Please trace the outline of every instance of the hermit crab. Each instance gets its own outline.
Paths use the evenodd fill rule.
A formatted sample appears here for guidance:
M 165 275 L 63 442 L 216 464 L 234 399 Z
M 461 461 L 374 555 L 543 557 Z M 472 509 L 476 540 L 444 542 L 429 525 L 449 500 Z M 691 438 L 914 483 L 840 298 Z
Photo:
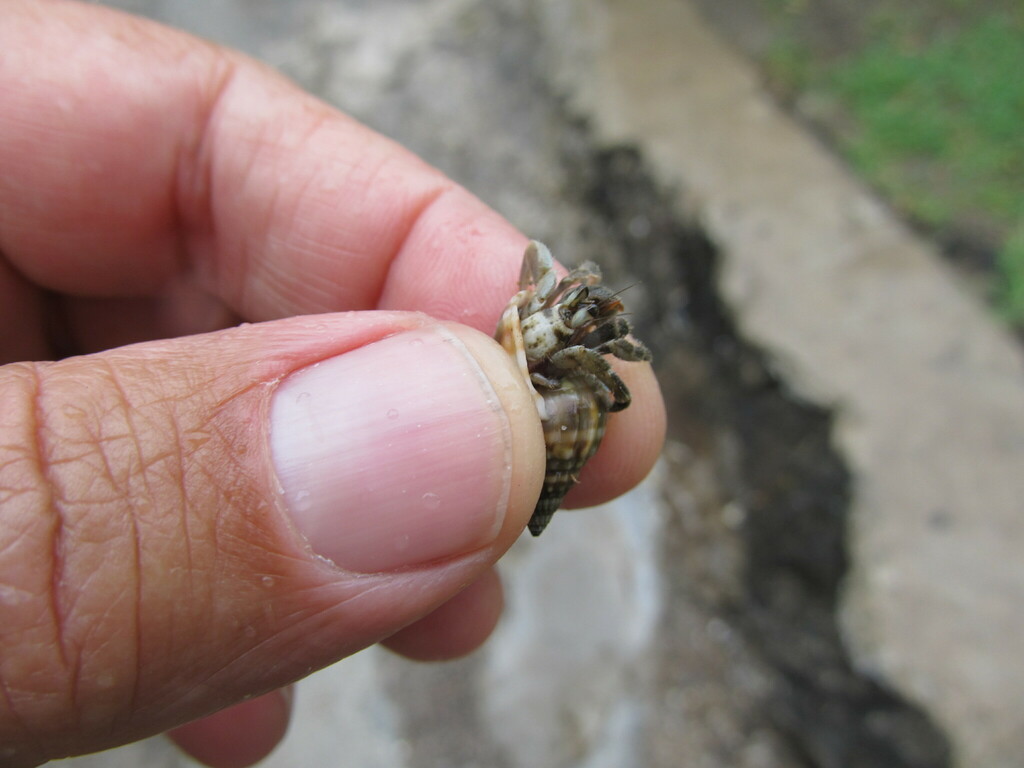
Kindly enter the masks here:
M 651 354 L 643 344 L 628 338 L 632 327 L 622 315 L 623 306 L 618 296 L 602 284 L 600 268 L 589 260 L 558 280 L 550 250 L 539 241 L 531 241 L 524 255 L 518 291 L 508 304 L 497 327 L 496 338 L 517 364 L 532 391 L 542 423 L 546 447 L 546 469 L 543 489 L 528 525 L 533 536 L 540 536 L 571 487 L 576 483 L 581 468 L 596 451 L 604 435 L 608 413 L 626 409 L 632 400 L 628 389 L 603 356 L 609 354 L 626 361 L 651 360 Z

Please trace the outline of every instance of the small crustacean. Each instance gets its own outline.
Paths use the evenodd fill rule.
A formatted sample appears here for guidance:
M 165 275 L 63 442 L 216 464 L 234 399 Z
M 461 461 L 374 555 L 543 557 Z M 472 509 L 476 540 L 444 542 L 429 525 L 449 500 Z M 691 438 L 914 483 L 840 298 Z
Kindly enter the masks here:
M 531 241 L 525 252 L 517 294 L 511 299 L 499 323 L 495 337 L 516 361 L 533 393 L 542 423 L 546 445 L 546 472 L 543 490 L 528 525 L 533 536 L 540 535 L 576 480 L 584 464 L 596 451 L 604 434 L 608 412 L 620 411 L 630 405 L 631 393 L 603 356 L 609 354 L 627 361 L 651 360 L 650 351 L 641 343 L 628 339 L 632 327 L 621 314 L 624 308 L 618 296 L 600 284 L 601 272 L 595 263 L 587 261 L 558 280 L 550 250 L 540 242 Z

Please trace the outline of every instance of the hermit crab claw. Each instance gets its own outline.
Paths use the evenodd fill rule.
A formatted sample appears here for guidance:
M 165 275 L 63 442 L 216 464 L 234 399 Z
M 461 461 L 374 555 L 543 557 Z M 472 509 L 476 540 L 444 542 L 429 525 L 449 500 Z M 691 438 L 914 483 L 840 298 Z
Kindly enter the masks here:
M 583 466 L 596 451 L 604 435 L 608 414 L 627 408 L 631 400 L 629 390 L 605 358 L 605 354 L 629 361 L 651 360 L 651 353 L 642 343 L 630 338 L 631 326 L 620 314 L 625 310 L 619 298 L 601 284 L 601 270 L 592 262 L 585 262 L 558 281 L 550 249 L 535 239 L 526 248 L 520 273 L 519 290 L 506 307 L 495 336 L 515 362 L 533 395 L 544 432 L 546 447 L 546 469 L 543 489 L 528 526 L 534 536 L 540 535 L 577 479 Z
M 519 287 L 521 291 L 533 287 L 533 294 L 530 298 L 531 312 L 543 305 L 551 294 L 557 282 L 557 275 L 554 268 L 554 261 L 551 253 L 547 246 L 537 240 L 531 240 L 526 249 L 520 273 Z

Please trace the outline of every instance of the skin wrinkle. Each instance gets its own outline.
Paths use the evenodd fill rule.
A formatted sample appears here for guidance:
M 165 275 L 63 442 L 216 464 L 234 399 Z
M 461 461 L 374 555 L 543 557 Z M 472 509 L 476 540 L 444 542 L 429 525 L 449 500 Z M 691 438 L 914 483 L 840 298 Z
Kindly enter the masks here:
M 214 508 L 214 514 L 208 521 L 212 552 L 222 553 L 216 564 L 222 568 L 241 552 L 242 561 L 246 559 L 245 550 L 261 545 L 265 535 L 263 522 L 254 522 L 253 517 L 265 517 L 266 503 L 262 497 L 247 505 L 237 492 L 244 492 L 256 481 L 251 476 L 251 465 L 246 457 L 253 447 L 243 442 L 239 434 L 225 428 L 222 414 L 240 401 L 262 395 L 254 390 L 265 388 L 265 381 L 258 374 L 254 380 L 234 389 L 206 410 L 211 416 L 202 428 L 209 440 L 198 450 L 212 450 L 221 463 L 214 467 L 201 460 L 195 464 L 209 479 L 205 482 L 196 483 L 195 487 L 208 489 L 216 495 L 213 500 L 188 498 L 187 507 Z M 224 477 L 236 478 L 236 485 L 229 487 L 224 486 Z M 223 472 L 224 462 L 230 463 L 232 471 Z M 217 601 L 210 597 L 208 603 L 215 608 Z M 213 476 L 208 470 L 215 470 L 218 474 Z M 233 422 L 229 413 L 227 423 Z M 260 534 L 254 538 L 250 533 Z
M 125 488 L 122 497 L 127 503 L 129 521 L 132 531 L 131 541 L 134 566 L 134 593 L 133 630 L 135 642 L 134 669 L 129 708 L 134 709 L 137 705 L 142 674 L 141 662 L 143 650 L 141 619 L 143 612 L 143 566 L 141 554 L 143 545 L 136 499 L 139 495 L 131 493 L 133 476 L 141 479 L 146 493 L 144 498 L 158 498 L 150 485 L 145 454 L 133 418 L 134 413 L 128 392 L 121 384 L 116 367 L 107 359 L 100 357 L 102 364 L 116 395 L 115 407 L 119 407 L 127 429 L 127 437 L 132 441 L 139 464 L 137 472 L 130 474 L 125 480 Z M 107 453 L 101 448 L 100 452 L 112 479 L 114 475 Z
M 435 179 L 435 185 L 422 192 L 421 199 L 407 212 L 405 228 L 398 238 L 395 247 L 386 259 L 386 265 L 376 291 L 369 303 L 373 307 L 378 307 L 385 292 L 395 263 L 408 244 L 411 234 L 432 208 L 458 187 L 438 174 Z M 382 170 L 395 161 L 394 155 L 388 155 L 383 163 L 379 165 L 367 181 L 366 186 L 375 178 L 381 176 Z
M 6 704 L 6 710 L 20 729 L 22 734 L 27 738 L 32 749 L 34 755 L 42 755 L 41 743 L 37 735 L 28 727 L 15 706 L 12 693 L 9 688 L 8 683 L 5 677 L 0 674 L 0 691 Z
M 352 611 L 358 613 L 360 601 L 368 601 L 372 604 L 378 591 L 388 592 L 394 589 L 393 579 L 403 577 L 418 580 L 421 589 L 429 589 L 430 572 L 446 565 L 446 560 L 424 566 L 418 566 L 384 576 L 358 574 L 358 587 L 350 582 L 346 587 L 347 595 L 330 597 L 330 612 L 308 608 L 292 615 L 306 614 L 300 620 L 285 623 L 289 635 L 296 637 L 309 637 L 316 636 L 318 624 L 332 624 L 336 622 L 334 616 Z M 222 687 L 218 682 L 223 678 L 230 680 L 247 675 L 250 655 L 256 654 L 258 650 L 279 643 L 289 643 L 288 636 L 278 633 L 267 636 L 205 677 L 203 684 L 218 688 Z M 376 641 L 372 639 L 365 643 L 350 643 L 348 648 L 331 647 L 329 654 L 335 660 L 351 654 Z M 486 555 L 471 554 L 463 557 L 459 567 L 466 573 L 472 573 Z M 296 681 L 309 671 L 304 668 L 292 673 Z M 468 577 L 461 579 L 460 588 L 468 586 L 474 579 Z M 324 601 L 309 601 L 308 606 L 314 606 Z M 429 613 L 431 606 L 425 606 L 423 614 Z M 321 591 L 324 587 L 315 587 L 313 591 Z M 336 566 L 330 565 L 331 571 L 337 570 Z M 409 623 L 414 623 L 418 617 L 413 617 Z M 337 589 L 336 585 L 331 585 L 332 592 Z
M 237 82 L 239 63 L 211 46 L 216 64 L 206 70 L 209 74 L 198 100 L 195 129 L 189 142 L 180 142 L 176 158 L 177 167 L 169 177 L 177 182 L 171 194 L 175 213 L 173 222 L 177 225 L 179 261 L 195 271 L 204 287 L 219 296 L 224 283 L 217 273 L 222 260 L 199 258 L 204 251 L 203 242 L 207 240 L 210 253 L 219 252 L 221 239 L 216 211 L 215 172 L 214 164 L 218 155 L 216 148 L 221 130 L 221 115 L 227 95 Z M 248 272 L 252 263 L 245 248 L 240 253 L 243 271 Z M 243 296 L 232 309 L 239 313 L 245 305 Z
M 266 313 L 258 310 L 260 293 L 280 297 L 284 306 L 291 307 L 296 304 L 287 296 L 295 278 L 283 271 L 280 279 L 274 279 L 273 270 L 290 261 L 285 259 L 260 258 L 261 253 L 290 246 L 278 235 L 289 232 L 290 224 L 298 219 L 295 210 L 302 200 L 289 194 L 291 210 L 283 210 L 281 203 L 281 185 L 274 183 L 262 195 L 258 190 L 252 200 L 259 201 L 260 209 L 249 214 L 246 220 L 259 222 L 259 229 L 237 233 L 229 245 L 217 241 L 214 249 L 207 255 L 215 275 L 214 293 L 244 317 L 255 320 L 268 319 Z M 280 129 L 280 120 L 263 124 L 261 135 L 238 142 L 237 146 L 248 146 L 249 160 L 243 164 L 244 172 L 237 185 L 236 195 L 249 198 L 249 188 L 266 186 L 257 175 L 280 166 L 281 160 L 275 156 L 285 147 L 281 134 L 269 139 L 264 136 L 272 129 Z M 224 122 L 235 119 L 230 100 L 233 94 L 229 87 L 218 93 L 219 102 L 212 112 L 218 117 L 211 125 L 211 151 L 204 159 L 210 167 L 209 173 L 215 181 L 222 175 L 217 173 L 217 165 L 229 161 L 235 148 L 221 149 L 221 134 L 231 135 L 231 127 L 224 127 Z M 216 201 L 212 207 L 213 229 L 218 232 L 219 210 Z M 238 283 L 238 275 L 250 275 L 253 279 Z M 224 256 L 227 247 L 233 248 L 231 261 Z M 242 80 L 237 73 L 230 83 L 234 85 Z M 231 216 L 230 210 L 223 215 Z
M 37 364 L 30 364 L 24 369 L 32 375 L 30 395 L 32 406 L 28 411 L 32 419 L 28 432 L 34 439 L 31 444 L 35 449 L 35 464 L 42 478 L 41 489 L 47 498 L 43 508 L 51 513 L 52 520 L 50 550 L 51 561 L 50 566 L 51 581 L 50 598 L 51 619 L 54 627 L 60 659 L 64 668 L 75 673 L 68 676 L 74 686 L 78 676 L 76 670 L 70 670 L 66 644 L 64 617 L 60 607 L 64 570 L 63 550 L 65 530 L 65 520 L 60 502 L 52 491 L 57 487 L 52 469 L 52 451 L 47 447 L 45 419 L 46 411 L 42 404 L 44 397 L 43 393 L 44 369 Z M 71 702 L 75 701 L 74 690 L 71 690 Z
M 409 244 L 411 234 L 420 222 L 425 220 L 431 210 L 437 206 L 451 194 L 458 191 L 459 187 L 453 183 L 439 185 L 435 191 L 425 195 L 421 203 L 413 212 L 409 219 L 409 223 L 398 242 L 396 249 L 389 255 L 386 269 L 379 289 L 374 298 L 373 306 L 379 306 L 382 298 L 385 295 L 393 273 L 393 267 L 399 260 Z
M 64 618 L 60 608 L 60 591 L 63 573 L 63 562 L 62 553 L 64 530 L 64 520 L 53 492 L 54 486 L 46 439 L 44 438 L 45 410 L 42 405 L 43 395 L 43 367 L 32 362 L 18 366 L 27 376 L 21 378 L 29 388 L 28 396 L 31 407 L 25 410 L 30 420 L 25 434 L 27 446 L 34 458 L 31 464 L 43 479 L 37 489 L 45 495 L 44 511 L 49 511 L 52 519 L 50 534 L 50 572 L 49 609 L 59 658 L 64 670 L 71 673 L 64 676 L 73 685 L 78 671 L 70 668 L 68 654 L 64 642 Z M 10 693 L 8 682 L 4 678 L 3 687 L 10 707 L 9 711 L 28 738 L 34 755 L 46 755 L 41 736 L 21 715 Z M 74 688 L 68 692 L 70 704 L 74 702 Z
M 216 510 L 211 518 L 198 517 L 209 531 L 209 536 L 199 534 L 207 552 L 234 552 L 238 547 L 226 543 L 225 537 L 238 538 L 233 534 L 225 532 L 225 519 L 230 520 L 229 512 L 232 508 L 231 489 L 224 487 L 224 477 L 233 473 L 216 472 L 219 467 L 211 467 L 200 459 L 192 465 L 202 474 L 202 478 L 192 486 L 208 490 L 202 499 L 188 493 L 190 471 L 187 457 L 199 451 L 212 450 L 222 459 L 235 462 L 235 474 L 246 469 L 229 437 L 221 428 L 216 417 L 202 424 L 190 425 L 186 433 L 202 433 L 204 440 L 194 449 L 188 447 L 187 440 L 180 436 L 177 442 L 181 456 L 179 468 L 180 475 L 182 524 L 186 532 L 186 548 L 188 604 L 191 612 L 205 616 L 199 623 L 206 624 L 216 620 L 215 608 L 218 600 L 211 590 L 197 590 L 196 585 L 213 585 L 217 579 L 215 571 L 224 565 L 224 559 L 218 559 L 206 564 L 201 563 L 191 545 L 192 528 L 190 509 L 211 506 Z M 213 416 L 258 385 L 251 385 L 233 391 L 214 405 L 210 412 Z M 216 494 L 211 505 L 209 498 L 211 494 Z M 197 391 L 201 391 L 204 385 L 198 384 Z M 175 430 L 181 429 L 175 419 Z M 214 574 L 206 573 L 212 568 Z M 191 622 L 186 621 L 186 630 Z M 151 706 L 160 704 L 154 701 Z
M 356 606 L 362 597 L 388 587 L 386 583 L 378 586 L 363 587 L 364 592 L 351 591 L 340 598 L 332 598 L 329 610 L 316 610 L 308 607 L 293 614 L 287 618 L 301 616 L 298 620 L 287 622 L 285 631 L 263 636 L 260 640 L 207 674 L 204 678 L 204 684 L 220 688 L 220 679 L 229 681 L 250 676 L 252 668 L 250 660 L 254 655 L 265 672 L 266 662 L 260 651 L 282 645 L 286 647 L 296 638 L 310 638 L 323 634 L 324 625 L 336 624 L 335 616 L 343 616 Z M 343 646 L 332 645 L 324 654 L 324 664 L 346 657 L 371 644 L 373 640 L 363 643 L 353 637 Z M 297 669 L 282 663 L 281 667 L 290 669 L 290 682 L 294 682 L 305 676 L 310 670 L 304 666 Z M 284 623 L 279 616 L 276 623 Z
M 179 468 L 175 485 L 185 492 L 185 469 L 187 450 L 181 436 L 180 427 L 176 419 L 171 420 L 175 422 L 174 429 L 178 438 L 176 442 L 178 460 L 176 464 Z M 227 436 L 215 424 L 206 431 L 215 435 L 211 439 L 226 447 L 216 452 L 223 457 L 230 457 L 236 461 L 236 467 L 242 467 L 243 463 L 238 461 L 237 452 L 232 448 Z M 189 605 L 196 606 L 194 585 L 196 562 L 188 538 L 190 534 L 186 531 L 186 560 L 188 569 L 187 582 L 192 599 Z M 217 513 L 212 528 L 216 546 L 221 549 L 226 546 L 223 542 L 221 528 L 222 512 L 232 504 L 228 502 L 216 504 Z M 187 493 L 182 493 L 180 505 L 182 524 L 188 532 L 189 509 L 195 504 L 203 504 L 203 500 L 189 499 Z M 231 492 L 223 487 L 223 477 L 204 472 L 207 482 L 198 486 L 220 490 L 229 496 Z M 227 404 L 245 392 L 249 391 L 252 387 L 246 387 L 241 390 L 234 391 L 217 406 Z M 143 652 L 141 639 L 139 645 L 138 657 L 141 661 Z M 198 466 L 202 469 L 203 463 L 199 462 Z M 160 403 L 163 399 L 159 399 L 153 402 Z
M 248 662 L 254 654 L 260 663 L 255 667 L 266 673 L 267 667 L 265 659 L 260 658 L 260 652 L 267 648 L 290 642 L 281 632 L 264 636 L 258 641 L 217 667 L 206 672 L 202 678 L 195 681 L 192 689 L 219 689 L 232 686 L 224 686 L 219 682 L 223 679 L 230 681 L 240 677 L 246 677 L 254 667 Z M 283 616 L 275 616 L 276 623 L 285 625 L 289 634 L 296 637 L 314 637 L 323 623 L 331 623 L 324 611 L 308 607 Z M 346 596 L 330 598 L 330 613 L 341 612 L 361 596 L 352 590 Z M 303 668 L 297 672 L 292 671 L 293 681 L 305 676 L 310 670 Z M 348 656 L 358 648 L 342 649 L 332 646 L 331 650 Z M 299 616 L 303 617 L 292 622 L 287 620 Z M 268 692 L 275 688 L 269 688 L 256 694 Z M 321 591 L 323 587 L 316 587 L 312 591 Z M 241 675 L 237 671 L 238 666 L 244 671 Z M 373 591 L 375 587 L 370 587 L 368 591 Z
M 144 447 L 139 439 L 138 426 L 132 414 L 145 416 L 145 409 L 158 408 L 171 402 L 174 398 L 156 397 L 146 401 L 138 413 L 131 407 L 117 367 L 108 365 L 106 378 L 110 381 L 109 391 L 117 396 L 106 401 L 108 406 L 100 415 L 100 422 L 109 423 L 105 416 L 117 415 L 119 421 L 127 421 L 126 430 L 117 429 L 117 434 L 98 434 L 92 430 L 82 439 L 94 449 L 83 455 L 97 457 L 103 462 L 102 468 L 97 464 L 94 468 L 104 474 L 113 489 L 121 488 L 122 493 L 115 498 L 124 497 L 125 483 L 135 478 L 145 483 L 148 493 L 153 495 L 152 474 L 153 469 L 165 465 L 164 457 L 174 455 L 169 451 L 151 460 L 145 456 Z M 58 596 L 54 603 L 53 612 L 62 619 L 61 635 L 64 666 L 70 671 L 69 680 L 73 685 L 73 700 L 77 700 L 77 694 L 81 687 L 82 664 L 72 660 L 67 645 L 64 618 L 68 609 L 63 606 L 63 602 Z M 108 450 L 128 439 L 138 461 L 132 465 L 132 474 L 127 478 L 116 478 Z M 138 510 L 132 509 L 132 522 L 135 545 L 135 564 L 137 575 L 141 573 L 141 563 L 139 559 L 142 532 L 137 520 Z M 136 628 L 139 629 L 141 582 L 137 580 L 135 590 Z M 89 506 L 107 501 L 107 493 L 88 500 L 77 500 Z M 137 632 L 136 647 L 136 670 L 140 671 L 141 641 Z M 60 594 L 63 577 L 59 576 L 54 579 L 54 594 Z M 90 644 L 88 635 L 83 638 L 79 651 L 84 652 Z M 133 683 L 133 689 L 138 697 L 138 686 L 141 678 L 137 675 Z M 39 390 L 44 391 L 43 382 L 48 378 L 44 373 L 40 378 Z M 58 461 L 62 466 L 70 461 L 66 455 Z M 56 466 L 58 462 L 40 463 L 41 467 Z M 87 583 L 82 585 L 85 593 L 90 591 Z M 51 470 L 51 480 L 56 480 Z M 42 411 L 42 407 L 37 404 L 37 409 Z M 61 551 L 62 544 L 55 549 Z M 91 651 L 98 651 L 103 649 L 95 648 Z M 47 452 L 45 448 L 40 449 L 43 453 Z M 60 487 L 52 485 L 46 487 Z
M 310 173 L 301 183 L 297 190 L 287 198 L 290 202 L 287 210 L 282 210 L 277 189 L 272 192 L 271 207 L 272 213 L 268 215 L 269 227 L 266 248 L 287 251 L 302 262 L 316 259 L 328 262 L 337 257 L 337 245 L 333 247 L 321 241 L 326 232 L 303 233 L 298 227 L 293 226 L 290 232 L 287 225 L 279 225 L 278 222 L 302 223 L 306 219 L 316 222 L 319 216 L 302 216 L 303 211 L 316 202 L 308 190 L 320 184 L 319 173 Z M 263 290 L 267 294 L 280 296 L 283 306 L 296 308 L 302 303 L 294 298 L 300 294 L 311 305 L 319 299 L 320 308 L 326 311 L 365 308 L 365 302 L 361 296 L 357 306 L 340 302 L 336 294 L 338 287 L 330 282 L 318 287 L 319 297 L 311 292 L 303 275 L 295 273 L 292 260 L 267 258 L 261 265 Z M 316 272 L 305 265 L 301 269 Z
M 184 599 L 191 605 L 196 605 L 196 594 L 194 576 L 196 566 L 193 556 L 191 536 L 192 532 L 189 522 L 188 506 L 186 502 L 184 488 L 184 479 L 186 475 L 186 453 L 184 447 L 184 439 L 178 419 L 171 419 L 171 427 L 174 432 L 174 439 L 173 444 L 175 451 L 173 465 L 176 469 L 177 485 L 181 490 L 179 501 L 180 513 L 179 517 L 183 535 L 180 537 L 185 549 L 186 571 L 187 576 L 185 588 L 186 592 Z M 173 623 L 173 612 L 169 617 Z
M 119 481 L 109 457 L 109 452 L 102 447 L 115 445 L 125 438 L 133 439 L 138 454 L 139 444 L 132 434 L 130 422 L 127 418 L 128 409 L 121 407 L 121 412 L 127 422 L 125 431 L 114 434 L 102 434 L 102 430 L 91 431 L 84 442 L 81 457 L 64 457 L 60 464 L 69 464 L 73 473 L 81 458 L 97 456 L 102 464 L 103 475 L 109 484 L 111 495 L 107 497 L 73 500 L 67 500 L 68 506 L 82 505 L 87 510 L 94 505 L 102 505 L 109 502 L 128 498 L 127 494 L 118 492 Z M 86 633 L 80 637 L 75 649 L 75 661 L 72 667 L 74 673 L 70 676 L 72 708 L 77 727 L 81 727 L 81 714 L 83 710 L 79 700 L 83 686 L 84 662 L 90 643 L 92 628 L 99 620 L 113 611 L 119 600 L 111 598 L 101 614 L 90 616 L 91 623 L 86 625 Z M 69 616 L 76 612 L 76 596 L 89 595 L 91 577 L 84 582 L 74 585 L 71 590 L 75 593 L 60 601 L 66 604 L 63 612 Z M 117 383 L 113 369 L 108 361 L 102 361 L 109 382 L 113 383 L 118 396 L 118 402 L 123 402 L 126 396 Z M 135 604 L 134 623 L 136 642 L 138 638 L 138 612 L 140 608 L 138 589 L 140 575 L 137 566 L 134 581 Z M 116 409 L 116 404 L 111 404 L 102 414 L 98 414 L 97 426 L 105 422 L 105 417 Z M 65 627 L 61 628 L 62 647 L 67 647 L 66 627 L 69 622 L 65 620 Z M 137 539 L 137 526 L 134 514 L 128 514 L 135 533 L 132 539 Z M 138 669 L 138 650 L 136 650 L 134 666 Z M 133 557 L 138 567 L 138 554 L 137 547 Z M 102 650 L 102 645 L 92 649 L 93 654 Z
M 173 184 L 169 194 L 174 210 L 172 221 L 177 236 L 176 255 L 182 273 L 194 271 L 200 266 L 192 256 L 199 250 L 191 240 L 209 238 L 214 250 L 218 240 L 217 223 L 213 214 L 212 165 L 202 159 L 210 155 L 211 135 L 224 94 L 233 85 L 237 72 L 237 64 L 228 56 L 218 53 L 218 49 L 211 47 L 216 63 L 205 70 L 209 74 L 199 89 L 202 93 L 196 107 L 195 130 L 192 135 L 179 141 L 174 170 L 168 177 Z
M 0 692 L 6 705 L 6 710 L 23 735 L 28 739 L 30 746 L 33 750 L 33 755 L 43 755 L 40 737 L 30 728 L 15 705 L 14 694 L 6 677 L 0 674 Z M 7 448 L 14 447 L 20 452 L 25 450 L 25 444 L 19 444 L 15 446 L 3 446 Z M 30 494 L 39 490 L 34 487 L 27 487 L 21 491 Z M 24 536 L 31 535 L 26 531 L 20 535 Z M 33 445 L 35 441 L 25 441 Z
M 279 297 L 281 305 L 291 307 L 294 303 L 287 294 L 291 282 L 285 273 L 283 279 L 275 279 L 274 271 L 282 261 L 270 259 L 260 264 L 260 250 L 269 251 L 280 244 L 273 236 L 274 222 L 281 216 L 279 203 L 280 189 L 276 184 L 261 202 L 261 209 L 254 219 L 260 222 L 266 222 L 258 237 L 249 231 L 237 241 L 235 258 L 239 259 L 242 264 L 231 263 L 231 276 L 224 276 L 224 267 L 227 261 L 223 252 L 211 253 L 217 278 L 216 294 L 244 318 L 251 318 L 257 320 L 272 319 L 255 309 L 260 303 L 257 297 L 262 293 Z M 237 274 L 247 275 L 253 278 L 242 281 L 236 286 L 233 276 Z M 246 170 L 246 179 L 251 178 L 258 161 L 254 161 Z M 230 297 L 237 292 L 237 303 L 233 305 Z M 244 181 L 240 186 L 243 190 L 248 185 Z M 254 240 L 258 247 L 253 247 Z
M 81 713 L 87 710 L 79 705 L 77 695 L 83 689 L 82 671 L 84 667 L 83 657 L 85 650 L 93 643 L 94 626 L 102 624 L 103 620 L 117 611 L 120 603 L 121 594 L 112 594 L 102 612 L 94 615 L 94 624 L 89 626 L 86 634 L 82 637 L 77 650 L 75 689 L 76 698 L 75 702 L 74 715 L 76 722 L 76 728 L 81 728 Z M 93 647 L 93 653 L 100 652 L 104 649 L 105 641 L 101 634 L 99 644 Z M 116 713 L 111 720 L 110 727 L 114 728 L 117 721 Z M 83 591 L 88 590 L 88 581 L 81 585 Z M 136 670 L 138 670 L 138 666 L 136 662 Z

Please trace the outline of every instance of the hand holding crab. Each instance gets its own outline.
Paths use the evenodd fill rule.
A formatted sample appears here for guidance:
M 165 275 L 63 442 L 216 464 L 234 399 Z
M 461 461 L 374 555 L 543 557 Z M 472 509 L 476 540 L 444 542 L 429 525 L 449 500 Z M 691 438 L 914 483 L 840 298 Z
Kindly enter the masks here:
M 0 581 L 8 591 L 0 634 L 0 678 L 11 695 L 0 706 L 2 764 L 20 767 L 107 747 L 180 725 L 174 738 L 210 766 L 249 765 L 272 748 L 287 726 L 290 697 L 272 690 L 376 641 L 413 658 L 457 657 L 484 641 L 502 611 L 501 586 L 493 565 L 521 534 L 540 490 L 545 445 L 531 396 L 553 414 L 589 402 L 595 424 L 630 398 L 600 355 L 631 357 L 622 323 L 598 319 L 619 312 L 592 272 L 561 285 L 538 248 L 522 287 L 530 296 L 517 330 L 533 340 L 548 331 L 570 335 L 520 370 L 490 337 L 523 237 L 502 218 L 421 160 L 237 54 L 96 4 L 57 2 L 41 14 L 31 0 L 9 0 L 0 30 L 0 87 L 10 120 L 0 120 L 0 320 L 9 332 L 0 335 Z M 623 372 L 637 403 L 612 423 L 579 499 L 597 504 L 625 491 L 647 474 L 660 448 L 664 417 L 652 372 L 640 367 Z

